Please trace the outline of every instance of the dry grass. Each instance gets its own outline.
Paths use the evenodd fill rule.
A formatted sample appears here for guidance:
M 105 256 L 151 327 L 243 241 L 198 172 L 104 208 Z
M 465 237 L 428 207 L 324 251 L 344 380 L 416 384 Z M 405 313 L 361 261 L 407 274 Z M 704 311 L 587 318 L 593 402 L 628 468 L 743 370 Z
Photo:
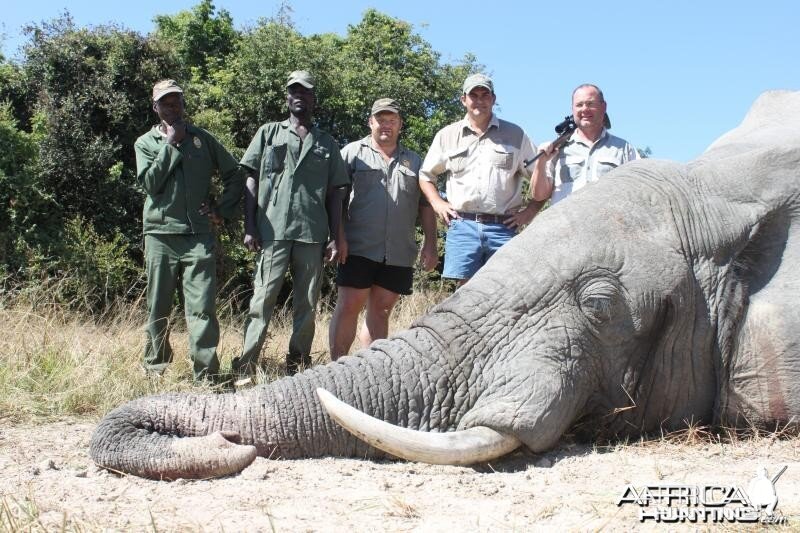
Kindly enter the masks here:
M 158 392 L 190 390 L 210 390 L 209 386 L 192 383 L 191 364 L 187 356 L 187 338 L 183 317 L 175 312 L 170 340 L 174 351 L 174 360 L 163 377 L 155 380 L 146 376 L 140 367 L 143 348 L 145 315 L 142 302 L 115 307 L 99 317 L 68 311 L 64 307 L 48 302 L 44 293 L 37 298 L 18 299 L 13 303 L 0 300 L 0 323 L 4 324 L 0 347 L 0 418 L 15 421 L 71 415 L 101 414 L 129 399 Z M 291 331 L 291 309 L 282 309 L 274 315 L 262 355 L 265 370 L 257 377 L 258 382 L 270 381 L 283 375 L 284 359 Z M 405 328 L 418 316 L 445 297 L 444 293 L 414 295 L 402 299 L 396 308 L 391 328 L 395 331 Z M 230 361 L 241 350 L 243 316 L 221 322 L 221 336 L 218 351 L 223 372 L 230 367 Z M 327 335 L 331 306 L 323 304 L 317 320 L 317 329 L 312 350 L 314 365 L 329 362 Z
M 385 512 L 387 516 L 393 516 L 408 519 L 416 519 L 420 517 L 420 514 L 416 506 L 409 503 L 404 499 L 396 495 L 390 495 L 384 503 L 386 511 Z
M 70 515 L 67 511 L 54 509 L 48 510 L 42 507 L 31 494 L 21 498 L 9 495 L 0 498 L 0 532 L 49 532 L 56 531 L 67 532 L 102 531 L 103 529 L 99 523 L 88 522 Z

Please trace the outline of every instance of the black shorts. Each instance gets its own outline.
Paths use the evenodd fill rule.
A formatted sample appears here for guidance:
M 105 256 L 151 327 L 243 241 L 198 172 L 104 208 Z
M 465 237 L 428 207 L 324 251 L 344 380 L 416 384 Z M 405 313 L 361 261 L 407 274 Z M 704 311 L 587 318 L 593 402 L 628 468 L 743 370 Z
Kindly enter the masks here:
M 371 260 L 361 256 L 348 255 L 345 265 L 339 264 L 337 269 L 336 284 L 342 286 L 363 289 L 367 289 L 376 285 L 395 293 L 405 295 L 412 294 L 413 274 L 413 268 L 389 265 Z

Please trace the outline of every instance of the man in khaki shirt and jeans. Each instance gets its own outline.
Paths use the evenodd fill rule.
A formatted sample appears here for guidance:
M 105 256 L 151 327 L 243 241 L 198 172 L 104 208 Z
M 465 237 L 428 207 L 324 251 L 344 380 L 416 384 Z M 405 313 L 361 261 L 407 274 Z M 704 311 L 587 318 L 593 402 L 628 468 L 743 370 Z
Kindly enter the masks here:
M 448 227 L 445 249 L 444 277 L 456 279 L 463 285 L 504 244 L 514 236 L 519 228 L 529 223 L 538 211 L 539 204 L 530 203 L 523 209 L 522 182 L 531 175 L 523 162 L 535 156 L 535 147 L 519 126 L 497 118 L 492 111 L 496 98 L 492 79 L 482 74 L 473 74 L 464 81 L 461 101 L 467 112 L 466 116 L 460 121 L 445 127 L 436 134 L 420 171 L 420 187 L 434 210 Z M 440 196 L 435 183 L 440 174 L 446 178 L 446 200 Z
M 389 97 L 374 101 L 368 123 L 372 134 L 346 146 L 341 153 L 353 185 L 344 226 L 346 248 L 341 250 L 337 277 L 338 297 L 329 332 L 331 360 L 347 354 L 355 338 L 359 313 L 366 306 L 365 324 L 359 336 L 361 347 L 367 347 L 373 340 L 387 337 L 390 313 L 401 294 L 411 294 L 414 264 L 418 255 L 414 229 L 418 212 L 424 235 L 421 259 L 424 270 L 432 270 L 438 262 L 436 239 L 436 221 L 434 212 L 421 195 L 418 179 L 421 157 L 398 142 L 402 124 L 399 104 Z

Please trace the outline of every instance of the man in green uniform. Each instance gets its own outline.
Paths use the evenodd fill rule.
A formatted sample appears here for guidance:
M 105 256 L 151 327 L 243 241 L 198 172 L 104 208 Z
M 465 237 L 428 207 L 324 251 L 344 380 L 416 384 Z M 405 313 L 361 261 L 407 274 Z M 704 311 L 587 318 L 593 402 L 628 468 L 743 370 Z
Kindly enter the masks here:
M 169 341 L 169 318 L 175 290 L 180 279 L 181 289 L 179 296 L 183 302 L 189 335 L 189 354 L 193 362 L 193 371 L 195 380 L 212 378 L 219 373 L 219 362 L 216 351 L 219 337 L 219 327 L 215 312 L 216 278 L 212 224 L 235 215 L 242 194 L 243 179 L 235 159 L 209 132 L 184 122 L 184 104 L 183 91 L 174 80 L 162 80 L 153 87 L 153 108 L 161 122 L 138 138 L 135 144 L 138 181 L 146 193 L 143 214 L 147 284 L 148 317 L 144 363 L 146 371 L 161 374 L 173 357 Z M 214 206 L 211 199 L 212 175 L 217 172 L 224 188 L 219 206 Z
M 258 130 L 240 163 L 248 173 L 245 190 L 245 244 L 250 250 L 259 252 L 254 272 L 254 290 L 245 327 L 243 353 L 233 361 L 233 372 L 241 377 L 253 375 L 257 366 L 271 316 L 287 270 L 291 271 L 293 283 L 293 330 L 286 358 L 286 372 L 290 375 L 311 364 L 310 352 L 315 328 L 315 312 L 322 276 L 323 256 L 330 261 L 338 261 L 339 236 L 328 243 L 329 237 L 337 236 L 349 179 L 337 144 L 331 136 L 312 125 L 312 117 L 316 102 L 313 76 L 305 70 L 290 73 L 286 86 L 289 118 L 282 122 L 267 123 Z

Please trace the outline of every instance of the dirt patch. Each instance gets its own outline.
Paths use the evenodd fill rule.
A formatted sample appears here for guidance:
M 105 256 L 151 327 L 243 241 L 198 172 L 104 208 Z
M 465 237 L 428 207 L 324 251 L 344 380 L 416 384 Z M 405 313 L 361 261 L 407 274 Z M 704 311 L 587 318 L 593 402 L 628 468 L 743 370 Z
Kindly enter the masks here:
M 544 455 L 517 454 L 486 467 L 472 468 L 435 466 L 403 462 L 380 462 L 333 458 L 288 461 L 258 459 L 241 474 L 218 480 L 158 482 L 110 473 L 93 466 L 87 451 L 94 424 L 74 419 L 38 425 L 0 423 L 0 529 L 67 529 L 247 531 L 375 531 L 451 531 L 458 528 L 473 531 L 561 530 L 634 529 L 675 530 L 676 524 L 638 523 L 638 506 L 616 504 L 627 484 L 736 485 L 746 489 L 761 464 L 773 475 L 783 464 L 788 467 L 776 484 L 779 510 L 792 530 L 800 526 L 800 439 L 757 439 L 731 444 L 684 445 L 670 441 L 601 449 L 578 445 L 563 446 Z M 685 527 L 718 529 L 719 525 L 698 523 Z

